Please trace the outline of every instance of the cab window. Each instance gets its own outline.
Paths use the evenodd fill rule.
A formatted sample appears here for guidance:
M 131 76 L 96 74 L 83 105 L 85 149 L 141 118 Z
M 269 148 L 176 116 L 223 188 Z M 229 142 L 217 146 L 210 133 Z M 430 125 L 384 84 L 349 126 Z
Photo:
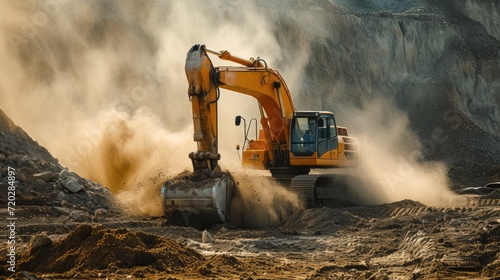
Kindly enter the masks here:
M 293 119 L 292 124 L 292 143 L 291 150 L 294 155 L 299 156 L 308 156 L 313 155 L 316 150 L 318 134 L 318 121 L 316 118 L 298 117 Z

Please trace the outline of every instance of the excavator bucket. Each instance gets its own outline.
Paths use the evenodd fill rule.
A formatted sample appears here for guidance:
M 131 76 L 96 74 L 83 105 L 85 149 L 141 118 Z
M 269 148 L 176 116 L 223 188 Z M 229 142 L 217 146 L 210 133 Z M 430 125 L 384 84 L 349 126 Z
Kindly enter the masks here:
M 195 215 L 200 222 L 207 225 L 212 225 L 218 223 L 226 223 L 229 219 L 229 214 L 231 198 L 232 194 L 233 182 L 228 176 L 224 176 L 213 178 L 209 178 L 197 179 L 192 176 L 187 176 L 167 181 L 162 187 L 161 195 L 164 213 L 167 217 L 171 217 L 176 211 L 186 215 Z

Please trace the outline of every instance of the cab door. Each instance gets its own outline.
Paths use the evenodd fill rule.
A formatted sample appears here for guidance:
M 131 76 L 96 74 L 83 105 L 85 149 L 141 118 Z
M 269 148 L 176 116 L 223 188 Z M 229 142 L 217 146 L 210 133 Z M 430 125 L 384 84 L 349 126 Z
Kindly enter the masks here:
M 338 148 L 338 140 L 336 126 L 334 118 L 332 115 L 323 115 L 318 121 L 318 158 L 325 159 L 338 159 L 337 146 Z
M 328 120 L 330 135 L 329 142 L 329 146 L 331 157 L 331 159 L 338 159 L 338 138 L 336 125 L 335 120 L 333 116 L 329 116 Z

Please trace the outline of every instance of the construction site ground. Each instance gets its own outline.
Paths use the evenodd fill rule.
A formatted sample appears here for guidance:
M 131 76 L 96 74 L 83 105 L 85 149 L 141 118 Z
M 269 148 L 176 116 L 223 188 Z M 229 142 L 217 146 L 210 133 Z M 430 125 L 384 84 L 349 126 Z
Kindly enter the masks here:
M 0 279 L 458 279 L 500 279 L 500 188 L 481 195 L 472 195 L 488 183 L 500 182 L 500 35 L 499 30 L 500 1 L 409 0 L 251 1 L 74 1 L 0 0 L 0 221 Z M 218 50 L 227 49 L 237 56 L 262 58 L 285 77 L 297 110 L 334 111 L 337 125 L 349 127 L 349 134 L 359 140 L 361 161 L 357 173 L 363 175 L 369 189 L 358 191 L 373 201 L 386 194 L 388 199 L 363 206 L 327 207 L 288 211 L 288 215 L 276 215 L 289 204 L 287 193 L 244 174 L 237 179 L 242 186 L 232 214 L 244 216 L 246 227 L 231 222 L 204 229 L 183 215 L 171 220 L 161 215 L 160 186 L 184 170 L 193 171 L 187 154 L 197 149 L 193 139 L 193 119 L 185 72 L 185 51 L 198 42 Z M 260 118 L 257 102 L 222 90 L 219 109 L 221 169 L 235 175 L 241 161 L 234 147 L 243 143 L 242 127 L 234 127 L 234 116 L 245 116 L 253 136 L 252 118 Z M 226 65 L 214 57 L 214 66 Z M 273 221 L 272 226 L 265 226 L 266 217 Z
M 191 227 L 167 226 L 164 217 L 134 217 L 112 211 L 101 217 L 93 217 L 93 222 L 78 222 L 63 214 L 64 208 L 51 206 L 20 206 L 17 211 L 18 266 L 15 275 L 4 270 L 2 274 L 16 279 L 103 278 L 117 279 L 130 278 L 186 279 L 411 279 L 498 279 L 500 275 L 500 191 L 495 191 L 484 197 L 470 196 L 454 205 L 439 207 L 429 207 L 418 202 L 409 200 L 375 206 L 366 206 L 301 210 L 285 220 L 277 228 L 241 229 L 227 224 L 214 227 L 205 232 Z

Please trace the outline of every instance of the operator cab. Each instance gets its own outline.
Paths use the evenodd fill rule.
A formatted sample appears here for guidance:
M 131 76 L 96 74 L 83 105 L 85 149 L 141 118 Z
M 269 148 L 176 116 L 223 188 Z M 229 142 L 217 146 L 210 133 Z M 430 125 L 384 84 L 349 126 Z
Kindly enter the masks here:
M 324 155 L 337 147 L 337 131 L 334 117 L 332 113 L 328 112 L 314 112 L 307 111 L 303 112 L 295 112 L 292 120 L 291 131 L 292 140 L 291 152 L 294 156 L 313 157 L 316 153 L 315 157 L 320 158 Z

